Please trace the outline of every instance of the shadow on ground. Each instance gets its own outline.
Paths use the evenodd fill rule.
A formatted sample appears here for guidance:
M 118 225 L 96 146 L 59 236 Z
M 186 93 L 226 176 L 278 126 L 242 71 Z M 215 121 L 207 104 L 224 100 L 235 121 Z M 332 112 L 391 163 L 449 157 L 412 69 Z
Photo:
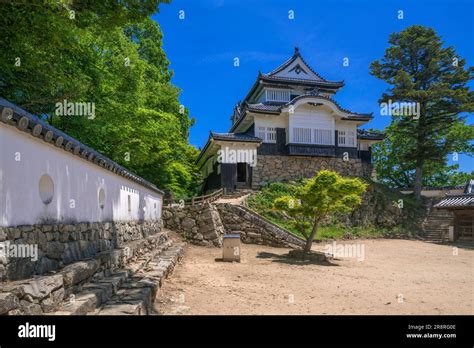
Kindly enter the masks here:
M 272 259 L 272 262 L 282 263 L 294 265 L 310 265 L 333 266 L 339 266 L 338 264 L 331 262 L 327 260 L 326 261 L 306 260 L 300 260 L 292 258 L 287 254 L 282 255 L 266 252 L 259 252 L 256 257 L 262 259 Z
M 442 245 L 455 247 L 464 249 L 473 250 L 474 250 L 474 242 L 464 241 L 460 241 L 456 242 L 432 242 L 432 244 Z

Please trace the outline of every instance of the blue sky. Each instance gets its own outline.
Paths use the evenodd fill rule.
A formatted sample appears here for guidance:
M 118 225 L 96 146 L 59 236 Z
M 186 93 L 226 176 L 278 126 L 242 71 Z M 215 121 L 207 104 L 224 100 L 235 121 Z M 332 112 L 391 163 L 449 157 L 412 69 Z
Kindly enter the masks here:
M 371 62 L 382 57 L 386 48 L 389 34 L 415 24 L 432 27 L 442 38 L 447 45 L 452 45 L 460 56 L 466 59 L 469 65 L 474 65 L 474 52 L 471 47 L 474 40 L 474 0 L 443 1 L 435 0 L 400 1 L 352 0 L 299 1 L 291 0 L 175 0 L 170 4 L 160 5 L 160 12 L 152 17 L 161 25 L 164 36 L 163 45 L 174 72 L 173 83 L 183 90 L 180 99 L 197 123 L 191 128 L 190 143 L 198 147 L 204 146 L 210 131 L 226 132 L 231 124 L 229 118 L 236 103 L 244 97 L 256 79 L 259 70 L 267 73 L 290 57 L 297 45 L 308 64 L 323 77 L 330 80 L 344 80 L 346 85 L 335 97 L 340 105 L 353 111 L 365 113 L 373 112 L 375 117 L 365 128 L 383 129 L 390 123 L 389 117 L 380 115 L 378 100 L 388 85 L 369 74 L 369 66 Z M 461 155 L 459 162 L 461 169 L 467 171 L 474 170 L 474 159 Z M 234 56 L 240 59 L 240 67 L 234 67 Z M 349 67 L 342 66 L 344 57 L 349 58 Z M 290 20 L 288 14 L 290 10 L 294 11 L 294 19 Z M 403 11 L 403 19 L 397 19 L 399 10 Z M 474 116 L 469 115 L 469 123 L 474 123 Z M 180 11 L 184 11 L 184 19 L 179 19 Z

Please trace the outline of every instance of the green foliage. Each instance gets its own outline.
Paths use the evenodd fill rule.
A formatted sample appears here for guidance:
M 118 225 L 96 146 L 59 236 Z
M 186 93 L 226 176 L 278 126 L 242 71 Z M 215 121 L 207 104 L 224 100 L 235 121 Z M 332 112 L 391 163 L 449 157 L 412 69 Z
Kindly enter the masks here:
M 366 180 L 368 186 L 366 191 L 362 196 L 363 204 L 350 213 L 343 213 L 335 212 L 320 222 L 315 240 L 366 238 L 413 236 L 419 229 L 419 223 L 425 212 L 424 208 L 410 195 L 403 195 L 382 184 Z M 248 207 L 256 211 L 278 225 L 283 227 L 300 237 L 305 238 L 300 227 L 293 222 L 293 218 L 284 211 L 274 209 L 274 203 L 277 198 L 295 194 L 297 187 L 306 184 L 306 179 L 300 182 L 284 183 L 271 183 L 261 189 L 258 193 L 251 195 L 247 201 Z M 397 208 L 393 207 L 393 202 L 397 202 L 401 199 L 404 201 L 403 216 L 399 217 L 396 222 L 387 220 L 394 212 L 398 213 Z M 310 221 L 304 225 L 306 236 L 310 233 Z
M 285 212 L 289 217 L 291 222 L 294 226 L 305 238 L 308 241 L 305 248 L 306 252 L 310 250 L 312 242 L 317 235 L 317 227 L 322 220 L 333 213 L 338 212 L 349 212 L 355 207 L 361 203 L 361 194 L 367 189 L 367 184 L 358 178 L 346 178 L 339 175 L 338 173 L 326 170 L 321 170 L 312 178 L 308 180 L 301 186 L 297 187 L 294 194 L 282 196 L 276 199 L 274 205 L 276 209 Z M 308 228 L 313 229 L 308 234 Z
M 200 178 L 193 163 L 198 151 L 188 144 L 189 129 L 195 121 L 189 117 L 188 110 L 180 108 L 179 96 L 180 90 L 171 84 L 172 73 L 169 69 L 169 63 L 162 48 L 162 34 L 158 24 L 149 18 L 163 1 L 156 0 L 94 1 L 61 1 L 43 0 L 41 4 L 8 2 L 0 7 L 0 17 L 2 48 L 0 52 L 0 95 L 33 113 L 40 115 L 57 127 L 162 188 L 172 189 L 179 198 L 198 186 Z M 91 119 L 81 116 L 59 116 L 55 114 L 56 104 L 64 100 L 71 102 L 90 102 L 95 104 L 95 118 Z
M 413 187 L 415 179 L 415 163 L 414 159 L 407 159 L 403 157 L 405 143 L 405 139 L 396 135 L 391 130 L 393 125 L 386 128 L 386 138 L 382 141 L 373 145 L 372 150 L 372 159 L 375 165 L 378 181 L 390 187 L 396 188 L 405 187 Z M 474 172 L 468 173 L 459 171 L 459 164 L 449 165 L 446 163 L 441 162 L 425 161 L 423 169 L 423 176 L 422 185 L 435 187 L 438 186 L 452 186 L 465 184 L 468 179 L 474 177 Z M 471 132 L 474 128 L 470 126 L 467 131 Z M 473 136 L 467 136 L 466 143 L 470 142 L 468 138 Z M 460 124 L 461 128 L 464 125 Z M 465 131 L 464 134 L 469 134 Z
M 440 173 L 449 174 L 456 168 L 447 166 L 447 156 L 453 152 L 474 155 L 474 128 L 466 124 L 464 112 L 474 112 L 474 94 L 466 84 L 473 78 L 474 68 L 466 66 L 466 61 L 460 57 L 451 46 L 443 47 L 443 42 L 432 29 L 417 25 L 413 25 L 398 33 L 392 33 L 389 39 L 390 47 L 386 50 L 383 59 L 371 63 L 371 73 L 391 85 L 390 89 L 382 95 L 380 102 L 417 102 L 421 110 L 417 118 L 404 115 L 392 115 L 392 122 L 386 131 L 387 139 L 374 148 L 374 157 L 378 174 L 381 180 L 395 186 L 414 186 L 417 198 L 423 183 L 436 182 L 435 176 Z
M 287 183 L 273 182 L 275 183 L 270 183 L 262 189 L 262 194 L 252 195 L 248 202 L 247 201 L 249 208 L 254 209 L 260 211 L 264 211 L 268 212 L 274 210 L 274 201 L 278 198 L 285 195 L 291 195 L 295 194 L 297 187 L 297 183 Z

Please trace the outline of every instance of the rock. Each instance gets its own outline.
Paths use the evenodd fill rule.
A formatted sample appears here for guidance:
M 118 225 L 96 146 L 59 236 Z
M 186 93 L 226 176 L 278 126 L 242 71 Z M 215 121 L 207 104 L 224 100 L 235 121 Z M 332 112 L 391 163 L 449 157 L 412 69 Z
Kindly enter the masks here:
M 7 279 L 11 280 L 15 280 L 24 279 L 29 277 L 34 274 L 35 262 L 33 262 L 28 258 L 17 258 L 13 259 L 10 259 L 6 267 Z
M 44 274 L 48 272 L 57 270 L 59 267 L 59 262 L 56 260 L 54 260 L 44 256 L 40 258 L 38 262 L 36 262 L 35 271 L 36 274 Z
M 166 220 L 170 219 L 173 215 L 173 213 L 166 208 L 163 208 L 162 214 L 162 218 Z
M 194 220 L 188 217 L 184 218 L 181 224 L 182 228 L 185 230 L 191 230 L 195 225 L 196 224 Z
M 1 264 L 0 265 L 0 282 L 2 282 L 6 280 L 7 275 L 7 271 L 5 266 Z
M 181 211 L 176 211 L 175 216 L 180 219 L 184 218 L 186 216 L 185 212 Z
M 68 264 L 77 260 L 81 260 L 81 253 L 80 249 L 79 242 L 75 241 L 77 242 L 70 242 L 65 245 L 65 250 L 64 252 L 61 256 L 61 260 L 66 264 Z
M 51 232 L 53 230 L 53 226 L 51 225 L 42 225 L 41 228 L 43 232 Z
M 8 312 L 12 310 L 17 309 L 20 305 L 20 303 L 18 297 L 11 293 L 0 293 L 0 315 L 6 314 Z
M 38 304 L 22 300 L 21 302 L 20 300 L 20 305 L 19 312 L 16 314 L 25 315 L 42 315 L 43 313 L 41 306 Z
M 212 241 L 213 240 L 217 239 L 218 237 L 219 239 L 219 236 L 215 230 L 208 232 L 204 234 L 203 235 L 203 239 Z
M 14 227 L 10 228 L 7 231 L 8 240 L 13 240 L 17 239 L 21 237 L 21 230 L 18 228 L 12 228 Z
M 201 234 L 205 234 L 211 232 L 211 231 L 215 231 L 215 225 L 211 223 L 208 223 L 199 228 L 198 232 Z
M 7 232 L 2 228 L 0 228 L 0 242 L 4 242 L 7 238 Z
M 96 272 L 100 265 L 97 260 L 89 260 L 87 261 L 82 261 L 74 263 L 65 267 L 62 272 L 63 277 L 65 286 L 71 286 L 76 284 L 91 277 Z
M 203 238 L 204 238 L 202 234 L 198 233 L 193 237 L 198 240 L 203 240 Z
M 60 259 L 65 249 L 65 245 L 63 243 L 59 242 L 49 242 L 48 244 L 47 242 L 45 253 L 47 257 L 54 259 Z
M 46 276 L 32 279 L 25 282 L 21 282 L 18 288 L 22 296 L 30 296 L 35 299 L 42 299 L 49 295 L 52 291 L 57 289 L 63 286 L 63 278 L 61 275 L 57 274 L 58 275 Z
M 41 301 L 41 307 L 43 312 L 45 313 L 49 313 L 54 311 L 58 309 L 58 308 L 61 304 L 64 298 L 65 292 L 64 287 L 63 289 L 62 287 L 57 290 L 50 293 L 50 295 Z

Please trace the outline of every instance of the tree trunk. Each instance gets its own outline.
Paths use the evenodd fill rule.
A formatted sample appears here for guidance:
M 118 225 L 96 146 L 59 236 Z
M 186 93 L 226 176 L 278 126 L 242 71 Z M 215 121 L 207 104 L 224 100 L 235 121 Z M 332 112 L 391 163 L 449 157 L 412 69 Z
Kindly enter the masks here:
M 313 224 L 312 232 L 311 233 L 309 237 L 306 241 L 306 244 L 303 250 L 306 252 L 310 252 L 314 238 L 316 237 L 318 225 L 319 221 L 315 220 Z
M 421 161 L 417 161 L 415 174 L 414 191 L 415 200 L 420 201 L 421 199 L 422 182 L 423 178 L 423 164 Z

